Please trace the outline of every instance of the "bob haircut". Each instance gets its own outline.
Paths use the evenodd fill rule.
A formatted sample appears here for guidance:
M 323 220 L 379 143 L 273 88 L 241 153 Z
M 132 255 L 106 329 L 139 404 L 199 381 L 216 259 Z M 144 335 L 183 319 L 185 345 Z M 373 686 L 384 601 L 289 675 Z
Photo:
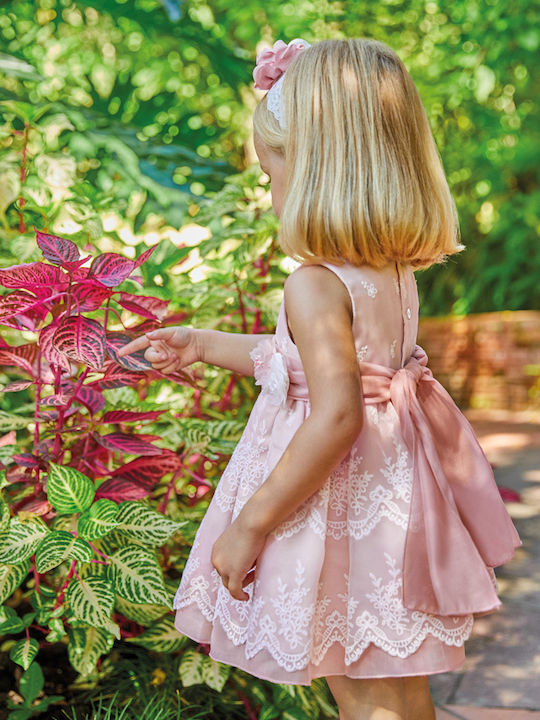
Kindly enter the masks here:
M 320 41 L 297 54 L 285 73 L 281 94 L 288 129 L 283 129 L 266 106 L 266 95 L 256 107 L 253 118 L 254 130 L 262 141 L 274 151 L 283 155 L 286 163 L 286 184 L 278 238 L 284 252 L 300 262 L 320 257 L 332 261 L 381 267 L 392 261 L 411 264 L 415 269 L 446 261 L 447 256 L 460 252 L 458 217 L 423 105 L 411 77 L 396 53 L 384 44 L 369 38 Z

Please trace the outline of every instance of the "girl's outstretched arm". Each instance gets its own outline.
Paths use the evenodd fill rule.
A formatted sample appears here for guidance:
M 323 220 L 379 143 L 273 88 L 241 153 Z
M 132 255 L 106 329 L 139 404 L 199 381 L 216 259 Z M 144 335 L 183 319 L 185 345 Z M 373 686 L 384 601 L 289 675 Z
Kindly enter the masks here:
M 285 303 L 289 326 L 302 360 L 308 386 L 311 406 L 310 414 L 297 431 L 275 468 L 263 484 L 246 503 L 233 524 L 213 545 L 212 562 L 222 577 L 227 578 L 229 593 L 238 599 L 247 599 L 241 587 L 246 584 L 246 574 L 252 567 L 253 558 L 237 539 L 246 536 L 253 547 L 260 548 L 260 538 L 268 534 L 310 496 L 319 489 L 350 449 L 363 427 L 363 400 L 360 375 L 352 327 L 352 305 L 347 289 L 334 273 L 323 266 L 307 265 L 296 270 L 287 280 L 285 286 Z
M 195 362 L 200 361 L 222 367 L 244 375 L 254 376 L 253 362 L 250 357 L 250 353 L 257 343 L 270 335 L 233 333 L 204 329 L 196 329 L 185 326 L 169 326 L 146 333 L 128 343 L 119 350 L 118 355 L 122 357 L 140 350 L 147 350 L 144 354 L 145 359 L 152 364 L 153 368 L 165 373 L 183 369 Z

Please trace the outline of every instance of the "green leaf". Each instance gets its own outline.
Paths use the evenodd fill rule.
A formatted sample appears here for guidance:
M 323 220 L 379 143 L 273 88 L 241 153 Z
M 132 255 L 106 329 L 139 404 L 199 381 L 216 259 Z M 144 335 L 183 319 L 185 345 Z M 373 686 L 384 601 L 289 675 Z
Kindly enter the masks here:
M 86 475 L 71 467 L 50 463 L 50 471 L 47 480 L 47 496 L 49 501 L 58 513 L 68 514 L 82 512 L 89 508 L 94 498 L 95 490 L 93 483 Z
M 187 643 L 187 638 L 179 633 L 174 624 L 174 616 L 167 615 L 151 625 L 141 634 L 135 637 L 125 638 L 125 642 L 131 642 L 161 653 L 171 653 L 181 649 Z
M 113 501 L 106 498 L 101 498 L 94 502 L 87 511 L 79 516 L 77 528 L 78 536 L 89 539 L 97 539 L 103 537 L 111 530 L 116 527 L 119 509 L 118 504 Z
M 222 690 L 231 672 L 231 666 L 216 661 L 208 656 L 203 656 L 202 671 L 202 679 L 208 686 L 219 692 Z
M 25 630 L 32 623 L 35 618 L 36 612 L 27 613 L 21 618 L 14 612 L 9 614 L 0 624 L 0 634 L 16 634 Z M 6 607 L 5 610 L 12 609 Z
M 162 617 L 165 613 L 169 612 L 169 607 L 163 604 L 147 603 L 133 603 L 117 595 L 115 599 L 115 609 L 122 613 L 125 617 L 135 621 L 144 627 L 148 627 L 155 621 Z
M 109 557 L 109 563 L 108 570 L 117 594 L 121 597 L 131 602 L 164 604 L 172 610 L 172 600 L 167 593 L 164 583 L 162 570 L 154 553 L 138 545 L 127 545 Z
M 281 710 L 272 705 L 264 705 L 261 709 L 258 714 L 258 720 L 273 720 L 280 716 Z
M 10 520 L 10 510 L 8 505 L 3 496 L 3 494 L 0 490 L 0 531 L 6 530 L 8 528 Z
M 32 417 L 25 418 L 15 414 L 0 410 L 0 432 L 5 433 L 11 430 L 25 428 L 33 421 Z
M 13 594 L 13 592 L 17 589 L 28 574 L 30 567 L 30 561 L 28 558 L 17 565 L 0 564 L 0 603 L 2 603 Z
M 92 557 L 93 552 L 91 547 L 86 542 L 66 531 L 62 530 L 53 530 L 42 540 L 36 551 L 36 568 L 39 573 L 45 573 L 49 570 L 67 560 L 77 560 L 83 562 L 89 562 Z
M 39 642 L 33 638 L 24 638 L 16 643 L 11 649 L 9 655 L 10 659 L 20 665 L 27 671 L 32 661 L 35 657 L 39 649 Z
M 36 662 L 32 662 L 26 671 L 21 677 L 19 684 L 19 688 L 20 694 L 24 697 L 26 704 L 30 705 L 37 697 L 43 688 L 44 684 L 44 677 L 40 665 Z
M 203 674 L 202 670 L 203 666 L 203 660 L 204 656 L 193 649 L 188 649 L 183 653 L 179 668 L 179 675 L 183 685 L 185 687 L 203 683 Z
M 91 626 L 79 623 L 68 628 L 68 656 L 71 664 L 83 677 L 95 670 L 97 660 L 103 655 L 109 652 L 113 645 L 114 641 L 114 635 L 104 629 Z
M 161 547 L 171 535 L 181 527 L 187 524 L 187 521 L 180 522 L 174 521 L 144 503 L 135 501 L 127 501 L 119 504 L 118 523 L 115 529 L 122 532 L 141 543 L 153 547 Z
M 88 576 L 83 579 L 71 578 L 66 594 L 66 600 L 74 618 L 94 627 L 102 628 L 120 639 L 120 627 L 112 621 L 110 614 L 113 608 L 115 593 L 111 582 L 103 576 Z
M 0 563 L 6 563 L 12 565 L 16 565 L 21 563 L 32 555 L 49 530 L 41 518 L 37 517 L 33 517 L 23 521 L 16 517 L 11 519 L 8 529 L 0 532 Z

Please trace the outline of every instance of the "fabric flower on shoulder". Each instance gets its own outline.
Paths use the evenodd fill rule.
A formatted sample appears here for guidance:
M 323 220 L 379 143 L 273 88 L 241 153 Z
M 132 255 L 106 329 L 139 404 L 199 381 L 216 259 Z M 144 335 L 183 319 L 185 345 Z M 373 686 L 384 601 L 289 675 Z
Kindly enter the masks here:
M 289 377 L 285 359 L 283 355 L 277 351 L 274 337 L 261 340 L 249 354 L 254 363 L 254 375 L 256 382 L 269 397 L 271 403 L 277 405 L 284 405 L 286 400 L 289 386 Z

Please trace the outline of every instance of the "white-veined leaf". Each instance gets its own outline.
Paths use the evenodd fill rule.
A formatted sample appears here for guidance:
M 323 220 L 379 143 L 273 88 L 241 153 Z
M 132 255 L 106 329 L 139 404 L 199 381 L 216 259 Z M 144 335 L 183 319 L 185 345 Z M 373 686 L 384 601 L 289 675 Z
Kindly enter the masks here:
M 86 512 L 80 515 L 77 528 L 79 536 L 84 538 L 91 539 L 101 538 L 117 526 L 119 505 L 113 501 L 106 498 L 101 498 L 94 502 Z
M 115 529 L 124 533 L 141 543 L 154 547 L 161 547 L 171 535 L 188 521 L 177 522 L 156 511 L 148 505 L 135 501 L 126 501 L 119 504 L 118 523 Z
M 33 516 L 23 521 L 16 517 L 12 518 L 7 529 L 0 532 L 0 563 L 6 563 L 12 565 L 16 565 L 21 563 L 32 555 L 42 540 L 49 531 L 47 525 L 38 517 Z
M 68 630 L 68 656 L 71 664 L 83 677 L 88 675 L 95 669 L 97 661 L 99 657 L 108 653 L 114 642 L 114 636 L 102 628 L 98 628 L 81 623 L 71 626 Z
M 120 630 L 118 625 L 111 620 L 110 615 L 114 602 L 115 593 L 111 582 L 103 576 L 89 576 L 83 579 L 72 578 L 66 592 L 66 600 L 73 617 L 95 627 L 102 628 L 120 639 Z
M 172 615 L 167 615 L 154 623 L 140 635 L 125 640 L 162 653 L 170 653 L 178 650 L 185 646 L 187 642 L 186 636 L 182 635 L 174 626 L 174 619 Z
M 208 656 L 203 656 L 202 671 L 202 679 L 207 685 L 218 692 L 221 692 L 231 672 L 231 666 L 216 661 Z
M 30 568 L 30 561 L 28 558 L 19 564 L 10 565 L 6 564 L 0 564 L 0 603 L 2 603 L 12 595 L 26 577 Z
M 9 655 L 10 659 L 21 666 L 26 670 L 28 669 L 32 661 L 35 657 L 39 649 L 38 641 L 33 638 L 23 638 L 12 647 Z
M 168 608 L 172 610 L 172 600 L 169 596 L 164 585 L 163 575 L 155 553 L 139 545 L 129 545 L 119 549 L 116 553 L 110 555 L 108 569 L 117 594 L 122 597 L 132 602 L 165 604 Z
M 203 683 L 202 671 L 203 661 L 203 655 L 197 652 L 193 649 L 188 649 L 183 653 L 179 668 L 179 675 L 184 687 L 186 687 L 197 684 Z
M 74 559 L 83 562 L 89 562 L 93 553 L 92 548 L 83 540 L 66 531 L 60 530 L 56 530 L 49 533 L 41 542 L 36 550 L 36 568 L 39 573 L 44 573 L 54 567 L 69 559 Z
M 95 488 L 90 478 L 72 467 L 51 463 L 47 481 L 47 498 L 58 513 L 67 514 L 78 512 L 84 512 L 92 503 L 95 493 Z

